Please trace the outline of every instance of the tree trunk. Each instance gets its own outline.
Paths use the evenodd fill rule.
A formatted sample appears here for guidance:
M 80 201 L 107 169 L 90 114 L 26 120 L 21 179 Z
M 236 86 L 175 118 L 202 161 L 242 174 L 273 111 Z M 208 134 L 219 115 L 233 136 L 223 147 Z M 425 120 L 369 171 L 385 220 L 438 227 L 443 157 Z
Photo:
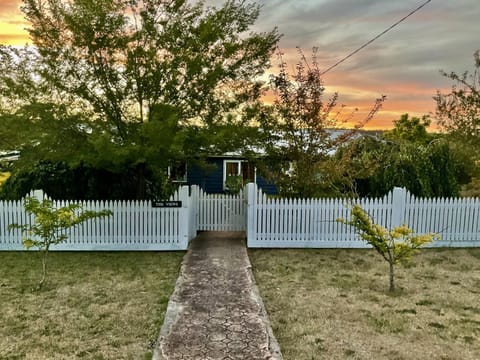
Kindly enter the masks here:
M 49 249 L 49 247 L 47 246 L 42 255 L 42 274 L 41 278 L 39 282 L 38 288 L 39 290 L 42 288 L 46 278 L 47 266 L 47 260 Z
M 394 292 L 395 291 L 395 287 L 394 270 L 394 264 L 393 262 L 389 262 L 390 267 L 389 280 L 389 290 L 390 292 Z

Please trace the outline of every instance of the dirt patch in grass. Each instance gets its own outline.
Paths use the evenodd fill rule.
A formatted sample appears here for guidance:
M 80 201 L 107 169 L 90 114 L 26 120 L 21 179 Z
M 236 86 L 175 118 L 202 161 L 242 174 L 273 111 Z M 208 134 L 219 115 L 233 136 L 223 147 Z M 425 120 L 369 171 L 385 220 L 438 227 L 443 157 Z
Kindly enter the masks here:
M 183 256 L 182 252 L 110 253 L 73 253 L 59 252 L 50 254 L 48 277 L 43 289 L 39 291 L 32 290 L 37 284 L 40 274 L 40 258 L 37 252 L 0 252 L 0 359 L 149 359 L 161 325 L 169 297 L 173 290 Z
M 397 268 L 397 291 L 394 295 L 388 292 L 388 265 L 372 250 L 262 250 L 249 250 L 254 273 L 271 321 L 273 329 L 286 360 L 343 359 L 480 359 L 480 249 L 424 249 L 409 266 Z

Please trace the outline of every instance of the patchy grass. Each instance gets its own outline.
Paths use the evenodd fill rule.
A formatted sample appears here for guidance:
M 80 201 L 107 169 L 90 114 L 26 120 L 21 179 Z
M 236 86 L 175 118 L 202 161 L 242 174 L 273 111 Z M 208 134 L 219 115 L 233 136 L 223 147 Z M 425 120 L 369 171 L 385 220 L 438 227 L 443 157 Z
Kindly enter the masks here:
M 0 359 L 149 359 L 161 326 L 169 297 L 173 290 L 183 255 L 179 252 L 122 252 L 112 253 L 78 252 L 74 253 L 52 252 L 49 256 L 49 268 L 46 282 L 40 291 L 32 290 L 37 285 L 40 274 L 40 255 L 35 252 L 0 252 Z
M 254 273 L 276 336 L 286 360 L 345 359 L 480 359 L 480 249 L 426 249 L 416 256 L 408 267 L 397 267 L 397 293 L 388 293 L 388 265 L 374 250 L 249 250 Z

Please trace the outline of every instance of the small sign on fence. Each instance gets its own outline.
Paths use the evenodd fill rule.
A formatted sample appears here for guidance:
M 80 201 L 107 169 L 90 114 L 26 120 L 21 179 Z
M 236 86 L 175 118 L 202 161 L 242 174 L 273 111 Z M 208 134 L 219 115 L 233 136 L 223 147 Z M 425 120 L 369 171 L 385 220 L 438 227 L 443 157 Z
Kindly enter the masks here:
M 155 208 L 177 208 L 182 207 L 182 201 L 171 201 L 159 200 L 155 200 L 153 201 L 152 202 L 152 207 Z

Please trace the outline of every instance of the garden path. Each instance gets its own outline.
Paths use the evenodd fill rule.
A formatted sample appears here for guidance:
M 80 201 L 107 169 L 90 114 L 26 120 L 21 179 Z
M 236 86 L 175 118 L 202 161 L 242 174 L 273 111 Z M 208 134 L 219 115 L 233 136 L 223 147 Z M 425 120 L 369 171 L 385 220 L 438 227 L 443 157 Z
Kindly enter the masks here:
M 166 315 L 154 353 L 153 360 L 201 360 L 266 359 L 279 360 L 283 358 L 274 337 L 261 299 L 252 274 L 245 243 L 245 234 L 241 232 L 202 232 L 192 241 L 183 262 L 181 271 L 175 290 L 170 299 Z

